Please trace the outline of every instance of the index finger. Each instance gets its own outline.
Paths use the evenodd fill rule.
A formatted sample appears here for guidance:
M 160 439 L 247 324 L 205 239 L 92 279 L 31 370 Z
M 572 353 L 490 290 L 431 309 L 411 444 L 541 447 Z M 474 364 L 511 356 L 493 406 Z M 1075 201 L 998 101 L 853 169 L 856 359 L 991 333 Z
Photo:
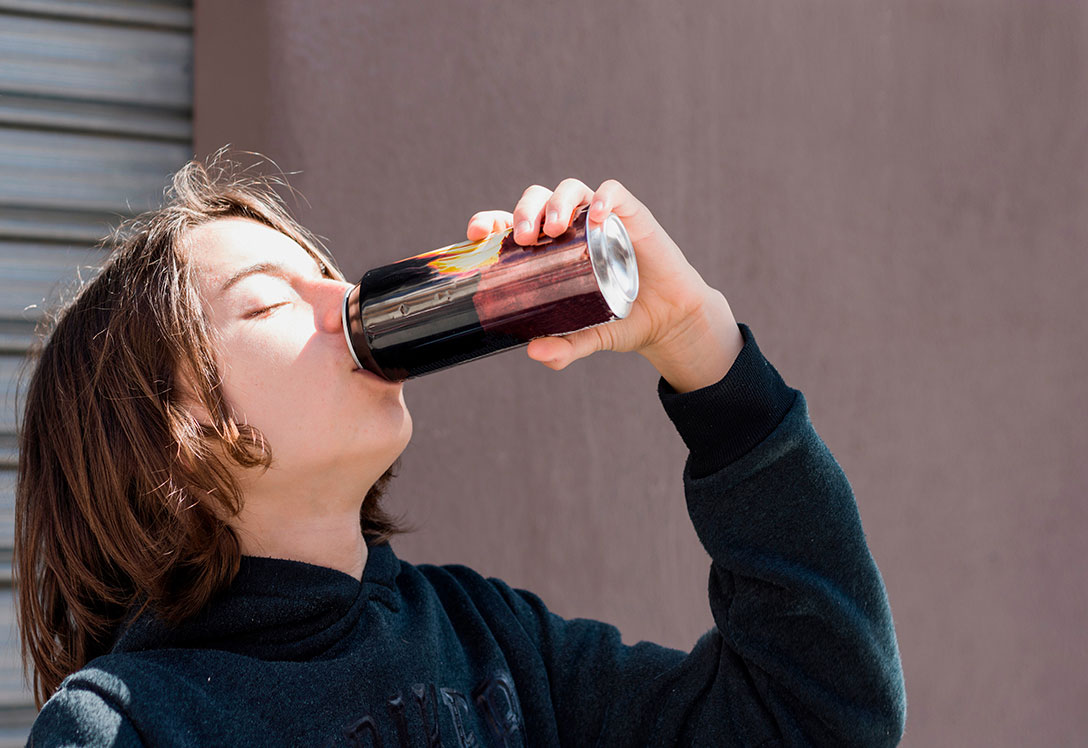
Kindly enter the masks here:
M 590 221 L 599 224 L 604 222 L 610 212 L 614 213 L 620 218 L 632 241 L 637 242 L 650 236 L 662 229 L 650 211 L 624 186 L 616 180 L 608 179 L 601 184 L 592 197 L 588 217 Z

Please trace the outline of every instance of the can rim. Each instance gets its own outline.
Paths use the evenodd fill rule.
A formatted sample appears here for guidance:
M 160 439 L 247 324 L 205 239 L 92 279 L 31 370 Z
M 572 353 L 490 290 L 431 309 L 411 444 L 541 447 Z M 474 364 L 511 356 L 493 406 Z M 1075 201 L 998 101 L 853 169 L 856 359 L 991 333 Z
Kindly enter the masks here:
M 348 313 L 349 301 L 352 294 L 357 288 L 355 285 L 345 290 L 342 308 L 342 325 L 349 352 L 356 365 L 360 369 L 365 368 L 356 354 L 349 331 Z
M 625 318 L 630 312 L 639 290 L 639 279 L 634 248 L 626 229 L 619 217 L 611 212 L 599 226 L 592 228 L 587 227 L 587 241 L 591 263 L 598 287 L 610 309 L 619 319 Z M 612 270 L 617 264 L 622 272 Z M 610 237 L 616 240 L 614 244 L 608 241 Z M 609 252 L 610 247 L 615 251 Z

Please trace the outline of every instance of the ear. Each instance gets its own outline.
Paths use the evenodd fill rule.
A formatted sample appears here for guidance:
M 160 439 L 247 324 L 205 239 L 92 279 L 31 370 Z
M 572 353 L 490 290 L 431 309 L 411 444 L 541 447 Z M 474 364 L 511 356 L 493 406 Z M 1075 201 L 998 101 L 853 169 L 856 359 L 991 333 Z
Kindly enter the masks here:
M 190 417 L 196 420 L 198 424 L 204 427 L 210 427 L 212 419 L 208 411 L 202 403 L 196 402 L 193 399 L 189 398 L 184 401 L 184 408 Z
M 214 420 L 207 408 L 197 395 L 195 389 L 191 384 L 191 378 L 182 373 L 175 377 L 173 388 L 173 399 L 175 403 L 202 426 L 208 427 Z
M 196 431 L 201 428 L 210 428 L 213 420 L 206 406 L 198 400 L 186 386 L 179 386 L 177 394 L 176 406 L 186 414 L 187 425 L 181 427 L 187 432 Z M 176 457 L 186 470 L 192 470 L 196 469 L 196 460 L 190 449 L 185 449 L 178 443 Z M 190 439 L 196 436 L 195 432 L 191 433 L 182 439 Z

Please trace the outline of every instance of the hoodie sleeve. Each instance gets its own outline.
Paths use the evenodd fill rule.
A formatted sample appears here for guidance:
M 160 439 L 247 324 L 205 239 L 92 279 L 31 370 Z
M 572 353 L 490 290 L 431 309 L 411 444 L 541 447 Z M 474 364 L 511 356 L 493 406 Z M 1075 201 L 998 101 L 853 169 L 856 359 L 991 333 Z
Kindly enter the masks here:
M 503 593 L 541 654 L 562 743 L 574 745 L 772 745 L 884 746 L 898 743 L 905 720 L 905 690 L 890 609 L 881 576 L 868 549 L 850 483 L 811 424 L 803 393 L 788 387 L 759 350 L 749 327 L 741 325 L 745 347 L 720 382 L 679 395 L 662 377 L 657 384 L 660 401 L 690 452 L 682 475 L 687 507 L 700 541 L 710 555 L 709 601 L 715 625 L 688 654 L 645 642 L 627 647 L 615 627 L 594 621 L 556 617 L 533 593 L 506 588 Z
M 144 745 L 132 724 L 121 710 L 95 689 L 78 686 L 62 686 L 45 704 L 33 724 L 27 744 L 28 748 L 60 748 L 95 747 L 138 748 Z

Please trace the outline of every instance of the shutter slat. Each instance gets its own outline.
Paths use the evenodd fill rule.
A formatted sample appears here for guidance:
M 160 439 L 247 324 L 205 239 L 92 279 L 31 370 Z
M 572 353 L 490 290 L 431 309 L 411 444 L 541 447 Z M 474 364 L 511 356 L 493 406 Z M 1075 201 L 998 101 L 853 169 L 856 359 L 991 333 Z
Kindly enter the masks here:
M 187 2 L 166 0 L 98 0 L 91 2 L 84 0 L 0 0 L 0 10 L 42 17 L 77 19 L 121 25 L 138 25 L 183 30 L 192 30 L 192 11 Z
M 79 247 L 6 242 L 0 241 L 0 262 L 5 284 L 5 292 L 0 298 L 0 317 L 32 322 L 38 320 L 44 311 L 52 308 L 63 296 L 68 299 L 79 283 L 93 277 L 107 255 L 106 251 Z
M 77 211 L 58 206 L 35 208 L 0 205 L 0 239 L 51 241 L 70 243 L 77 242 L 87 245 L 97 244 L 118 221 L 118 215 L 107 211 L 89 212 Z
M 60 97 L 70 99 L 167 107 L 188 110 L 191 105 L 192 71 L 192 38 L 187 32 L 130 28 L 6 15 L 0 24 L 0 92 Z
M 119 214 L 128 214 L 145 210 L 161 202 L 163 189 L 169 174 L 190 159 L 191 149 L 185 145 L 152 141 L 0 128 L 0 203 L 15 206 L 41 208 L 56 206 L 83 211 L 113 211 Z
M 60 100 L 22 95 L 0 94 L 0 125 L 24 128 L 73 131 L 100 134 L 133 136 L 182 142 L 188 142 L 192 136 L 191 118 L 184 112 L 154 108 L 101 104 L 95 102 Z
M 15 625 L 14 597 L 12 588 L 0 589 L 0 707 L 15 707 L 25 704 L 30 692 L 24 688 L 21 667 L 18 632 Z
M 13 544 L 14 530 L 14 495 L 16 479 L 16 470 L 2 469 L 0 473 L 0 548 L 10 550 Z
M 23 356 L 5 355 L 0 355 L 0 431 L 14 434 L 19 401 L 21 402 L 21 394 L 18 390 L 18 378 L 24 367 L 24 360 Z

